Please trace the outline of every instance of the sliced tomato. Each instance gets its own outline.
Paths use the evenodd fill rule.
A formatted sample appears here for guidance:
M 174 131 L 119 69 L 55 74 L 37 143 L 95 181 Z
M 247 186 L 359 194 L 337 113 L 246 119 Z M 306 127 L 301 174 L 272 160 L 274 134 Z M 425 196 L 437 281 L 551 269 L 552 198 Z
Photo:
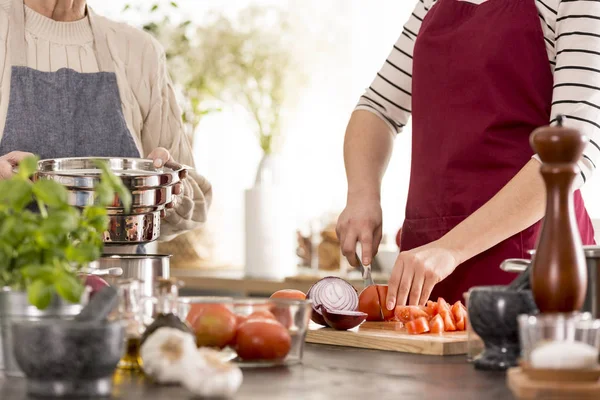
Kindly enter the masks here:
M 462 331 L 466 330 L 467 313 L 466 309 L 459 300 L 452 306 L 451 311 L 455 321 L 457 330 Z
M 417 306 L 397 306 L 395 310 L 395 315 L 397 319 L 401 322 L 406 323 L 422 317 L 428 318 L 428 314 L 421 308 Z
M 432 333 L 443 333 L 445 326 L 442 317 L 438 314 L 431 319 L 429 323 L 430 331 Z
M 440 314 L 443 310 L 447 310 L 450 311 L 451 307 L 450 306 L 442 297 L 438 298 L 438 311 Z
M 411 334 L 420 334 L 425 333 L 430 331 L 430 329 L 427 317 L 420 317 L 416 319 L 405 324 L 408 333 Z
M 438 303 L 436 302 L 431 301 L 427 301 L 425 308 L 425 310 L 428 314 L 430 318 L 433 318 L 438 312 Z

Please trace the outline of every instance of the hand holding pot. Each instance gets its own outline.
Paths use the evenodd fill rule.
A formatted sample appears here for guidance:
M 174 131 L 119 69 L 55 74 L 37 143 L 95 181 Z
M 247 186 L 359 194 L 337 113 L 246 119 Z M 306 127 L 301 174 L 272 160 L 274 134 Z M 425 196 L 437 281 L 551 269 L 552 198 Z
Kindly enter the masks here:
M 181 180 L 185 179 L 187 176 L 187 171 L 182 165 L 171 159 L 171 155 L 167 149 L 160 147 L 158 147 L 149 154 L 148 157 L 149 159 L 153 160 L 155 168 L 162 168 L 164 165 L 175 170 L 180 170 L 179 176 Z M 183 195 L 183 187 L 180 181 L 179 183 L 175 184 L 173 188 L 173 194 L 175 195 L 172 202 L 166 205 L 167 208 L 173 208 L 176 206 L 180 196 Z M 161 217 L 165 217 L 165 211 L 161 211 Z

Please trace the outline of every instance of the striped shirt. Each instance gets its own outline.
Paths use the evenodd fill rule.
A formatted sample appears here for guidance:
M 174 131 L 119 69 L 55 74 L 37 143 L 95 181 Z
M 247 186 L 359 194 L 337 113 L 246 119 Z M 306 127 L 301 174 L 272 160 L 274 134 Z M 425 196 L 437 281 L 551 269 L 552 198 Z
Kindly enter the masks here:
M 577 129 L 590 138 L 590 143 L 586 148 L 580 164 L 581 173 L 576 184 L 579 188 L 588 180 L 600 162 L 600 0 L 535 0 L 543 31 L 547 54 L 554 78 L 553 98 L 550 124 L 556 123 L 556 115 L 562 114 L 567 117 L 566 125 Z M 380 117 L 397 134 L 407 123 L 411 112 L 412 57 L 415 40 L 418 35 L 423 18 L 431 7 L 435 6 L 436 0 L 419 0 L 393 49 L 371 85 L 361 97 L 356 109 L 369 111 Z M 479 4 L 487 0 L 461 0 Z

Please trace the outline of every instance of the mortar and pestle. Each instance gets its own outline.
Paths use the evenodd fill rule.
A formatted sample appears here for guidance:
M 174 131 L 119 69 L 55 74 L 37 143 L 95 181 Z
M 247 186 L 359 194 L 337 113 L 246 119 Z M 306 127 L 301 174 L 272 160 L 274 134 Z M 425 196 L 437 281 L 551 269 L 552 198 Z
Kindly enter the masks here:
M 16 361 L 27 378 L 27 391 L 30 396 L 49 397 L 68 397 L 77 398 L 110 396 L 112 389 L 112 376 L 124 352 L 125 340 L 125 327 L 120 320 L 108 321 L 107 317 L 118 303 L 117 290 L 107 286 L 95 294 L 83 310 L 72 320 L 52 319 L 41 321 L 27 321 L 15 322 L 12 327 L 14 338 L 14 352 Z

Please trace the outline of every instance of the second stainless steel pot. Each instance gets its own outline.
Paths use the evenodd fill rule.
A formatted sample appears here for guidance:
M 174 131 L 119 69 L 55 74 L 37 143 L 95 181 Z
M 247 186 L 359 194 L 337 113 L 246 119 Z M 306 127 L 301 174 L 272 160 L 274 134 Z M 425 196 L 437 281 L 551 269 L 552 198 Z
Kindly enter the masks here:
M 600 318 L 600 246 L 583 246 L 586 259 L 588 278 L 586 297 L 582 311 L 591 313 L 596 318 Z M 520 259 L 508 259 L 503 262 L 500 267 L 503 271 L 520 273 L 529 269 L 532 260 Z M 536 252 L 531 249 L 528 253 L 533 256 Z
M 157 279 L 164 278 L 170 278 L 170 256 L 157 254 L 153 255 L 129 255 L 105 254 L 98 260 L 90 264 L 90 269 L 98 270 L 102 270 L 110 268 L 121 268 L 123 272 L 120 279 L 136 279 L 142 281 L 142 296 L 152 296 L 155 283 Z M 110 285 L 116 283 L 116 278 L 112 277 L 108 277 L 105 278 Z

